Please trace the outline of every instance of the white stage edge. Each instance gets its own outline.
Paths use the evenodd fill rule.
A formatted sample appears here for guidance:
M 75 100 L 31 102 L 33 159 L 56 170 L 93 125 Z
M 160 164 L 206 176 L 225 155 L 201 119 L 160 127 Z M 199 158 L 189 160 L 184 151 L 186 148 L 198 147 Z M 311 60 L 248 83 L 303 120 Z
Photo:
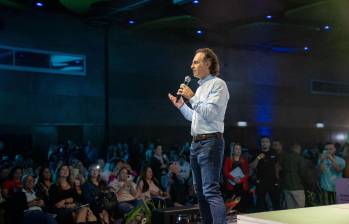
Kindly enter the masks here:
M 292 209 L 276 211 L 256 213 L 241 215 L 237 215 L 237 224 L 349 224 L 349 204 L 336 204 L 338 205 L 322 206 L 312 207 L 296 209 Z

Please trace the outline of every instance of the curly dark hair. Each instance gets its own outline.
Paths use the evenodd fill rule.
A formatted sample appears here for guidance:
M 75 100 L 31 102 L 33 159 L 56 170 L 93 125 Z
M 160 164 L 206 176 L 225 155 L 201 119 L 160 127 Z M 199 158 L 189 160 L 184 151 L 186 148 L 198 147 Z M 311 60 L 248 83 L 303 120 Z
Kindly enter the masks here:
M 217 56 L 212 49 L 208 48 L 201 48 L 196 50 L 196 54 L 199 53 L 203 53 L 205 56 L 205 60 L 207 60 L 211 62 L 211 64 L 209 68 L 211 74 L 217 76 L 217 78 L 220 74 L 220 65 L 219 60 Z

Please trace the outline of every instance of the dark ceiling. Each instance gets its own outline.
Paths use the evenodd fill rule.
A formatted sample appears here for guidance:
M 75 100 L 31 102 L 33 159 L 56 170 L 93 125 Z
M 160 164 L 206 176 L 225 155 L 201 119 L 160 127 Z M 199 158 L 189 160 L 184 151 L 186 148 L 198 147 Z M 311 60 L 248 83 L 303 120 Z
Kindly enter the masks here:
M 280 52 L 297 52 L 307 46 L 311 48 L 317 48 L 321 51 L 331 49 L 341 50 L 348 49 L 349 17 L 347 10 L 349 6 L 349 0 L 200 0 L 200 4 L 194 4 L 189 0 L 183 0 L 184 4 L 174 4 L 172 0 L 40 0 L 47 4 L 40 9 L 34 7 L 36 0 L 0 0 L 0 5 L 7 8 L 53 11 L 60 13 L 68 13 L 78 17 L 93 25 L 104 25 L 108 24 L 138 31 L 170 30 L 177 34 L 195 36 L 195 30 L 202 29 L 204 33 L 201 38 L 210 40 L 225 46 L 270 50 Z M 130 27 L 128 23 L 129 19 L 133 19 L 136 23 Z M 266 15 L 272 15 L 273 19 L 267 19 Z M 325 25 L 329 25 L 329 30 L 324 29 Z

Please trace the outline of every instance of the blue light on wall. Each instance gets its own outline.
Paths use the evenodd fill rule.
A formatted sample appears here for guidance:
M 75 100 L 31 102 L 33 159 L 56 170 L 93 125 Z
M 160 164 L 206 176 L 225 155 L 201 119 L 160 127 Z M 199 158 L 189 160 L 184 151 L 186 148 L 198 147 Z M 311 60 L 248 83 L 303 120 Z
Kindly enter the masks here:
M 204 31 L 200 29 L 199 29 L 195 31 L 196 35 L 199 36 L 203 36 L 204 35 Z
M 275 97 L 275 93 L 276 95 L 275 89 L 271 84 L 275 83 L 277 78 L 277 73 L 276 69 L 277 67 L 274 60 L 266 60 L 262 62 L 263 64 L 263 68 L 259 68 L 259 66 L 257 66 L 252 75 L 256 77 L 254 82 L 258 85 L 254 85 L 253 90 L 253 104 L 255 105 L 254 109 L 254 113 L 256 125 L 257 132 L 258 136 L 272 136 L 272 131 L 271 127 L 272 125 L 274 116 L 273 111 L 273 104 Z
M 324 25 L 322 28 L 324 31 L 328 32 L 333 28 L 329 25 Z
M 199 4 L 201 2 L 198 0 L 194 0 L 191 2 L 195 5 Z
M 307 46 L 304 46 L 303 50 L 306 52 L 309 52 L 310 50 L 311 49 Z
M 201 35 L 203 34 L 203 31 L 202 30 L 198 30 L 197 29 L 196 34 Z
M 129 19 L 128 24 L 131 25 L 135 24 L 135 20 L 130 20 Z
M 260 49 L 271 51 L 279 53 L 296 53 L 300 51 L 299 47 L 294 47 L 284 46 L 269 44 L 261 43 L 257 43 L 256 46 L 257 47 Z
M 37 7 L 44 7 L 44 3 L 42 2 L 36 2 L 35 5 Z
M 267 15 L 265 18 L 269 20 L 270 20 L 274 17 L 271 15 Z
M 263 124 L 272 122 L 272 109 L 271 105 L 265 105 L 261 106 L 257 106 L 256 111 L 256 121 Z
M 296 48 L 290 47 L 272 47 L 272 49 L 271 47 L 272 51 L 280 53 L 294 53 L 298 51 Z
M 266 136 L 271 137 L 272 134 L 271 127 L 268 127 L 264 126 L 262 127 L 258 127 L 257 129 L 259 137 L 260 136 Z

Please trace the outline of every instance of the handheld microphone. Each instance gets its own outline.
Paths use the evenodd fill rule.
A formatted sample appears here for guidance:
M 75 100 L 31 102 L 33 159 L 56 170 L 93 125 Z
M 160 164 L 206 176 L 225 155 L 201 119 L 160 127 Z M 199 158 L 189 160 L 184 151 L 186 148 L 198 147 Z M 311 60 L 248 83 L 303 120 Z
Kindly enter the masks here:
M 185 76 L 184 83 L 185 85 L 189 85 L 190 81 L 191 81 L 191 77 L 189 76 Z M 177 95 L 176 100 L 176 102 L 178 102 L 181 96 L 182 95 Z

